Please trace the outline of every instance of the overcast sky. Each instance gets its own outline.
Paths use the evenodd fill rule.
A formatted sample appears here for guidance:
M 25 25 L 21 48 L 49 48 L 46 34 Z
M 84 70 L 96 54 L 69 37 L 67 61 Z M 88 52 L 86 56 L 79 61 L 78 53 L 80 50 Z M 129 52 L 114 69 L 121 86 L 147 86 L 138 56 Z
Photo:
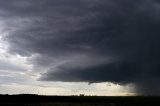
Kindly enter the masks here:
M 158 85 L 160 81 L 160 26 L 160 2 L 157 0 L 0 0 L 0 93 L 7 93 L 11 94 L 18 93 L 36 93 L 50 95 L 74 95 L 82 93 L 90 95 L 132 95 L 136 94 L 151 95 L 160 95 L 160 86 Z

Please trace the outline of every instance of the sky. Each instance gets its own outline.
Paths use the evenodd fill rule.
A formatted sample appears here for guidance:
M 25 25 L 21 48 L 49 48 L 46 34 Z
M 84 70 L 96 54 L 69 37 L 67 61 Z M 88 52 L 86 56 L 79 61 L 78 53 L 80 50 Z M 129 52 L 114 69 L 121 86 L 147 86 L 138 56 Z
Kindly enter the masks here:
M 131 95 L 160 95 L 160 60 L 160 35 L 160 2 L 157 0 L 0 0 L 0 79 L 0 94 L 15 94 L 26 93 L 46 95 L 77 95 L 81 94 L 92 95 L 104 95 L 108 96 Z

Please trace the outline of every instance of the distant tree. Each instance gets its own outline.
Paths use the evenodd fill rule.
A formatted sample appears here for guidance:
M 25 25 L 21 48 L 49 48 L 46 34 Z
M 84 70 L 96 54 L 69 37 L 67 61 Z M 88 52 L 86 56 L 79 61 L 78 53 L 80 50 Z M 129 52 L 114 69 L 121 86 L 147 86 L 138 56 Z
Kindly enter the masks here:
M 85 96 L 85 94 L 80 94 L 80 96 Z

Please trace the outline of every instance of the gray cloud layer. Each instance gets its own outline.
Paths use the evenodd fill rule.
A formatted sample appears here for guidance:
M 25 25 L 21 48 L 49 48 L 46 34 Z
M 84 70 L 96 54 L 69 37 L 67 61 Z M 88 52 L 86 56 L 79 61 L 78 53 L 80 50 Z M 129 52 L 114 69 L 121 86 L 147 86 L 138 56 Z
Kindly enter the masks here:
M 38 53 L 38 56 L 30 59 L 34 66 L 47 69 L 47 72 L 43 73 L 40 80 L 52 81 L 77 82 L 103 82 L 108 81 L 116 83 L 123 83 L 121 84 L 133 83 L 137 85 L 137 92 L 148 94 L 160 94 L 159 88 L 156 84 L 160 81 L 160 61 L 159 63 L 160 55 L 159 31 L 160 23 L 160 2 L 157 0 L 84 0 L 61 0 L 55 1 L 47 0 L 43 1 L 37 0 L 16 0 L 12 2 L 8 0 L 3 0 L 0 5 L 2 18 L 6 23 L 6 30 L 12 32 L 5 37 L 9 43 L 9 52 L 19 54 L 23 56 L 32 56 Z M 155 87 L 154 91 L 150 88 Z M 11 17 L 6 19 L 9 15 Z

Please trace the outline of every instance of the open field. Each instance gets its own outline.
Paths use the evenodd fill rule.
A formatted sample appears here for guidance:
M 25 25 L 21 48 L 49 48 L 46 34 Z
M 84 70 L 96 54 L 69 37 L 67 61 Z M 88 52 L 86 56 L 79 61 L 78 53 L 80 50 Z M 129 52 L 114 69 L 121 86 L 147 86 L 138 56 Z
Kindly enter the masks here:
M 141 96 L 123 97 L 115 97 L 97 96 L 47 96 L 29 95 L 0 95 L 0 106 L 4 106 L 2 105 L 9 106 L 15 105 L 18 106 L 156 106 L 160 105 L 160 97 L 148 96 Z

